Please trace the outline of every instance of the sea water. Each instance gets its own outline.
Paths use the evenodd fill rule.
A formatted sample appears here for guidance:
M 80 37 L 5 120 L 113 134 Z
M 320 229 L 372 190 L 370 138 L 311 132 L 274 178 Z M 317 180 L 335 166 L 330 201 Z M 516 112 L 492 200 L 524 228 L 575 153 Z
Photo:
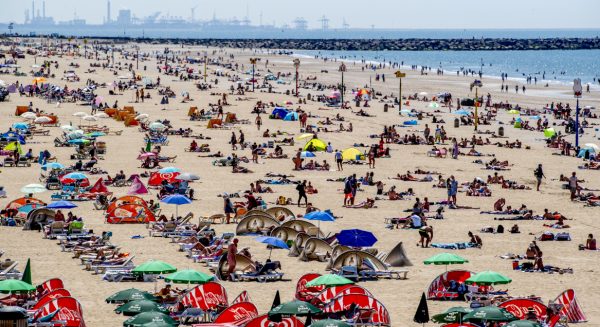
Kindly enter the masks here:
M 388 62 L 403 63 L 405 67 L 415 65 L 429 67 L 434 71 L 441 68 L 447 74 L 455 74 L 462 69 L 478 72 L 482 71 L 483 75 L 500 77 L 502 73 L 508 74 L 508 78 L 523 80 L 530 75 L 533 79 L 537 77 L 538 83 L 572 83 L 573 79 L 580 78 L 584 84 L 589 83 L 599 87 L 600 71 L 600 50 L 517 50 L 513 51 L 294 51 L 296 55 L 311 57 L 315 56 L 348 60 L 362 60 L 374 62 Z

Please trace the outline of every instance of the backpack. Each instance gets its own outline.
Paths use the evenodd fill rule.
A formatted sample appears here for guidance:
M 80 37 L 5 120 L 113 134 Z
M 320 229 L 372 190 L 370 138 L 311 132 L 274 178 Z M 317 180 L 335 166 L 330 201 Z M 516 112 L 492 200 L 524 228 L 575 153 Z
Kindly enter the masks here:
M 503 225 L 498 225 L 496 232 L 499 233 L 504 233 L 504 229 Z

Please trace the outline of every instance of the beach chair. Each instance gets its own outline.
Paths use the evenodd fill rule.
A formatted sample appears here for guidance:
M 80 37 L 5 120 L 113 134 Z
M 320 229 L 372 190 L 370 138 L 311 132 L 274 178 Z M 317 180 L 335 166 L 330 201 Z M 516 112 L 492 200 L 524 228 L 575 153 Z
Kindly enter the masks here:
M 358 282 L 359 279 L 358 270 L 356 266 L 343 266 L 335 273 L 341 276 L 349 279 Z
M 4 158 L 3 165 L 5 167 L 13 167 L 15 166 L 15 162 L 13 158 L 9 157 L 5 157 L 7 158 Z
M 49 228 L 48 233 L 45 238 L 51 239 L 55 239 L 59 237 L 60 236 L 66 236 L 67 234 L 67 227 L 65 223 L 60 221 L 55 221 L 50 224 Z
M 6 268 L 1 271 L 0 272 L 0 280 L 11 279 L 21 279 L 22 277 L 22 273 L 18 272 L 16 269 L 18 262 L 14 262 L 11 264 Z
M 30 167 L 31 165 L 30 161 L 26 158 L 24 157 L 20 157 L 18 161 L 15 163 L 16 167 Z
M 111 271 L 124 270 L 133 269 L 134 265 L 132 261 L 135 257 L 135 255 L 128 257 L 123 263 L 119 264 L 102 264 L 96 265 L 86 266 L 86 270 L 93 270 L 94 274 L 106 273 L 107 271 Z
M 378 270 L 371 260 L 367 258 L 363 259 L 363 264 L 369 269 L 360 271 L 361 277 L 367 279 L 372 278 L 379 279 L 377 278 L 398 279 L 407 279 L 408 270 Z
M 263 283 L 269 281 L 273 281 L 282 280 L 284 273 L 278 272 L 276 270 L 280 266 L 279 262 L 275 261 L 273 262 L 269 262 L 262 266 L 260 270 L 256 272 L 252 273 L 244 273 L 240 275 L 236 274 L 236 279 L 240 281 L 257 281 Z

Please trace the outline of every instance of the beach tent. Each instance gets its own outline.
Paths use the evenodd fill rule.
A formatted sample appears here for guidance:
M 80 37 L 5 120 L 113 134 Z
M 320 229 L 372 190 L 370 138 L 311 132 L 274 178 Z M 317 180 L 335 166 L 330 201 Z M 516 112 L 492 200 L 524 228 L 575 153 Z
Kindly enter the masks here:
M 332 313 L 343 312 L 349 310 L 351 306 L 355 306 L 367 311 L 370 317 L 368 322 L 369 324 L 391 326 L 391 321 L 389 313 L 386 307 L 378 300 L 370 296 L 363 294 L 346 294 L 338 297 L 326 306 L 324 307 L 323 312 L 328 313 Z
M 413 265 L 410 260 L 409 260 L 403 247 L 403 243 L 399 242 L 389 253 L 383 260 L 386 264 L 392 267 L 404 267 Z
M 109 212 L 122 205 L 127 204 L 132 204 L 141 205 L 147 207 L 148 205 L 146 201 L 140 197 L 131 195 L 126 195 L 128 196 L 123 196 L 119 198 L 113 202 L 109 205 L 106 211 Z
M 25 222 L 23 230 L 30 230 L 38 224 L 37 226 L 46 225 L 50 223 L 48 222 L 54 220 L 55 214 L 56 212 L 53 210 L 45 208 L 39 208 L 30 211 L 27 216 L 27 221 Z
M 344 266 L 356 266 L 362 262 L 363 260 L 367 259 L 371 262 L 373 266 L 379 270 L 383 271 L 388 270 L 387 265 L 379 259 L 372 254 L 364 251 L 358 250 L 349 250 L 340 254 L 334 259 L 330 269 L 340 269 Z
M 36 198 L 28 197 L 22 197 L 14 200 L 10 202 L 9 203 L 5 208 L 6 209 L 18 209 L 23 206 L 27 204 L 37 204 L 41 206 L 45 206 L 47 204 L 44 202 Z
M 83 315 L 80 303 L 75 299 L 71 297 L 58 297 L 37 310 L 33 316 L 33 321 L 38 321 L 49 316 L 50 321 L 55 321 L 58 323 L 60 320 L 62 326 L 71 327 L 81 327 L 85 326 Z
M 243 235 L 256 233 L 260 233 L 260 230 L 265 229 L 278 227 L 281 224 L 276 219 L 268 215 L 247 214 L 245 217 L 240 220 L 236 228 L 236 235 Z
M 272 111 L 271 115 L 276 119 L 284 119 L 289 112 L 287 109 L 281 107 L 277 107 Z
M 106 222 L 111 224 L 130 223 L 147 223 L 156 221 L 154 214 L 146 206 L 135 204 L 126 204 L 117 207 L 107 213 L 106 218 Z
M 315 138 L 314 138 L 309 141 L 306 144 L 303 149 L 305 151 L 312 145 L 314 151 L 325 151 L 327 146 L 322 140 Z
M 338 286 L 329 287 L 324 289 L 311 300 L 312 305 L 317 305 L 321 303 L 325 304 L 338 297 L 349 294 L 361 294 L 369 296 L 373 296 L 368 290 L 358 285 L 342 285 Z
M 359 150 L 355 148 L 350 148 L 343 150 L 342 155 L 343 160 L 357 160 L 355 161 L 365 160 L 365 155 Z
M 503 308 L 514 315 L 520 319 L 527 319 L 527 314 L 531 309 L 535 313 L 537 318 L 540 319 L 546 316 L 547 312 L 547 306 L 540 302 L 532 299 L 522 298 L 518 298 L 509 300 L 498 305 L 498 307 Z
M 459 283 L 463 283 L 474 274 L 470 271 L 464 270 L 451 270 L 437 276 L 432 282 L 429 286 L 427 292 L 427 298 L 437 300 L 451 300 L 457 297 L 459 295 L 454 292 L 448 292 L 448 287 L 451 281 Z
M 297 112 L 291 112 L 287 113 L 283 120 L 286 121 L 297 121 L 299 120 L 299 116 Z
M 300 277 L 297 283 L 296 287 L 295 298 L 301 301 L 311 301 L 314 297 L 314 296 L 322 291 L 326 288 L 324 285 L 308 286 L 306 284 L 311 281 L 321 276 L 321 274 L 315 273 L 309 273 Z

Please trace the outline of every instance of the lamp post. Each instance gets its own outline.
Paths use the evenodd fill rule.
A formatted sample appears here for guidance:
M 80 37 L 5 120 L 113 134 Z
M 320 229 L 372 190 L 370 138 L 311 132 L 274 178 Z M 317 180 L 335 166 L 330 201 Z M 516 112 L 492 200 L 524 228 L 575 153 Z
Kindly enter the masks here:
M 579 100 L 582 96 L 582 91 L 583 89 L 581 83 L 581 79 L 578 78 L 574 80 L 573 88 L 574 94 L 574 95 L 576 99 L 576 109 L 575 130 L 575 146 L 578 151 L 579 145 L 579 117 L 580 113 Z
M 474 87 L 475 89 L 475 100 L 474 105 L 475 103 L 474 122 L 474 128 L 476 132 L 478 128 L 478 99 L 478 89 L 483 86 L 482 82 L 479 80 L 475 80 L 472 84 L 471 82 L 471 87 Z
M 399 112 L 400 116 L 402 114 L 401 109 L 402 111 L 402 78 L 406 77 L 406 74 L 398 70 L 398 71 L 395 72 L 395 76 L 399 79 L 399 98 L 398 96 L 399 102 Z
M 250 58 L 250 62 L 252 65 L 252 90 L 254 93 L 255 89 L 255 67 L 257 60 L 257 58 Z
M 207 70 L 208 52 L 206 51 L 203 52 L 204 58 L 204 81 L 206 84 L 207 80 Z
M 344 81 L 344 73 L 346 70 L 346 65 L 343 63 L 341 63 L 340 67 L 339 65 L 339 70 L 341 73 L 341 106 L 343 109 L 344 105 L 344 94 L 345 90 Z
M 299 97 L 298 91 L 299 85 L 299 73 L 300 59 L 296 58 L 293 61 L 293 62 L 295 69 L 295 80 L 296 84 L 295 89 L 295 93 L 296 97 Z

